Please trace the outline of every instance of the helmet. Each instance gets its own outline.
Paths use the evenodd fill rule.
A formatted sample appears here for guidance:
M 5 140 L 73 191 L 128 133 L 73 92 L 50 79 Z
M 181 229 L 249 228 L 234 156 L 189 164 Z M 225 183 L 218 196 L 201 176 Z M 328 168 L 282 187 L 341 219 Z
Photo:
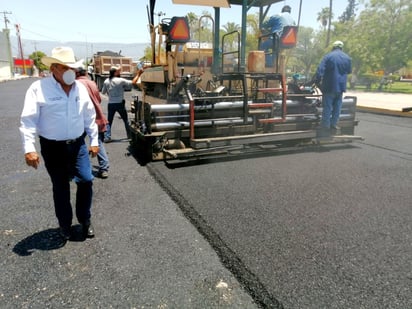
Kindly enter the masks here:
M 285 5 L 282 9 L 281 13 L 282 11 L 282 13 L 285 12 L 291 13 L 291 7 L 289 5 Z
M 338 48 L 342 49 L 344 45 L 342 41 L 335 41 L 333 44 L 333 48 Z

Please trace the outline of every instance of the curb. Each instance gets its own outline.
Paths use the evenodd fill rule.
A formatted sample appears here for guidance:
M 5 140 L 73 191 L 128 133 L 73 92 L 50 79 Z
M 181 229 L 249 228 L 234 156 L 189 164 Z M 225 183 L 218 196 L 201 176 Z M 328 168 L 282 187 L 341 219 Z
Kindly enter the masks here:
M 28 78 L 32 78 L 34 76 L 30 76 L 26 75 L 28 76 L 22 76 L 10 78 L 0 78 L 0 83 L 3 83 L 4 82 L 16 80 Z
M 357 112 L 366 112 L 370 113 L 386 115 L 393 116 L 404 117 L 408 117 L 412 118 L 412 112 L 410 111 L 399 111 L 386 109 L 370 107 L 358 106 L 356 108 Z

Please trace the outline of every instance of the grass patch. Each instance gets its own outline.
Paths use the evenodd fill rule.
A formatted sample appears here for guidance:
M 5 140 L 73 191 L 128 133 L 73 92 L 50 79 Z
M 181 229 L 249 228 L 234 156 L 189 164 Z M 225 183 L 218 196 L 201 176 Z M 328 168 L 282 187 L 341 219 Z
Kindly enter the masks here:
M 378 90 L 379 84 L 372 84 L 372 85 L 371 89 L 366 89 L 366 86 L 360 85 L 362 86 L 356 86 L 354 90 L 358 90 L 368 92 L 379 92 L 377 91 L 384 93 L 395 93 L 412 94 L 412 82 L 404 82 L 396 81 L 391 84 L 382 87 L 382 90 Z

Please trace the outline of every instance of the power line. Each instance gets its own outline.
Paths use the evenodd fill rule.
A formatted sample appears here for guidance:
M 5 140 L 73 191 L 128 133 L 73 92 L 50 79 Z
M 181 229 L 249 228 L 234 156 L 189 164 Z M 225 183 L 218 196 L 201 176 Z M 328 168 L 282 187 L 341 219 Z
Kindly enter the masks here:
M 0 12 L 0 14 L 3 14 L 4 16 L 5 29 L 8 29 L 7 24 L 8 23 L 10 23 L 10 21 L 8 20 L 6 15 L 8 14 L 12 14 L 12 12 L 4 11 L 2 12 Z

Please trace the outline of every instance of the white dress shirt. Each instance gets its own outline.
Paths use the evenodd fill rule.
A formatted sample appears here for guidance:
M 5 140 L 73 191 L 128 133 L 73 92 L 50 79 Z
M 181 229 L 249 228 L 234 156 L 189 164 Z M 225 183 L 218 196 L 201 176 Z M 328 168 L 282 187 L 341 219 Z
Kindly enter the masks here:
M 95 121 L 96 114 L 93 104 L 85 87 L 80 83 L 75 81 L 68 96 L 59 83 L 51 76 L 34 82 L 29 88 L 26 93 L 23 110 L 21 116 L 20 131 L 22 139 L 24 152 L 35 152 L 35 140 L 36 134 L 47 139 L 61 141 L 79 138 L 85 131 L 90 138 L 90 146 L 98 146 L 98 130 Z

